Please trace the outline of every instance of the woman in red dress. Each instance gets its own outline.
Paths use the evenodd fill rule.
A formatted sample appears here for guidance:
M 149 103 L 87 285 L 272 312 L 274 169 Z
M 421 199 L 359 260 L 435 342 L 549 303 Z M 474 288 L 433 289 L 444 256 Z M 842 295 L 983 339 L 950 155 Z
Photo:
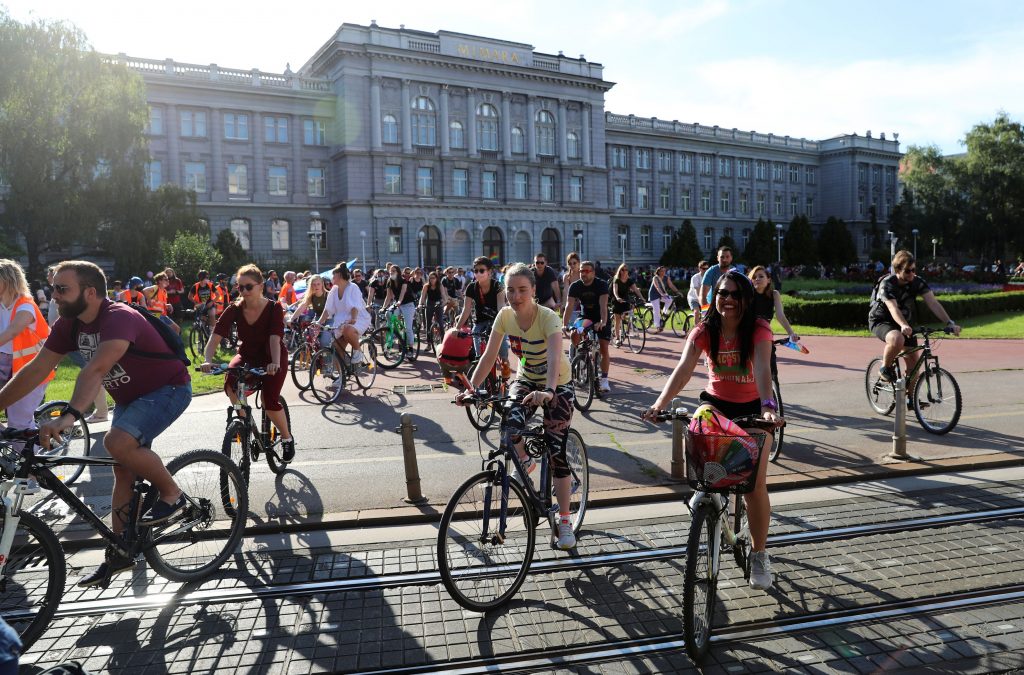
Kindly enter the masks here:
M 205 362 L 200 366 L 204 373 L 214 368 L 212 363 L 221 340 L 230 335 L 232 325 L 236 326 L 240 349 L 228 364 L 233 367 L 244 363 L 250 367 L 263 367 L 267 373 L 262 382 L 262 398 L 264 407 L 271 420 L 280 431 L 282 440 L 282 460 L 286 463 L 293 460 L 295 449 L 287 418 L 279 401 L 280 394 L 287 374 L 287 351 L 283 345 L 284 315 L 282 305 L 263 297 L 263 274 L 256 265 L 250 264 L 240 268 L 236 274 L 239 291 L 239 298 L 229 305 L 220 317 L 205 349 Z M 235 393 L 236 380 L 229 374 L 225 379 L 225 392 L 233 404 L 238 403 Z

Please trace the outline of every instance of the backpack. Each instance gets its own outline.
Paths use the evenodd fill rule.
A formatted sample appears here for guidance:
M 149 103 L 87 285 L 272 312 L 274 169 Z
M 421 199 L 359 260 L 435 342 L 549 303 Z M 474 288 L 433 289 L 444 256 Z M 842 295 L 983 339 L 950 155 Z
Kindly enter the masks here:
M 441 350 L 438 356 L 438 362 L 444 369 L 463 372 L 468 370 L 474 355 L 472 334 L 467 330 L 460 330 L 453 328 L 446 331 L 441 346 Z
M 870 297 L 870 305 L 873 307 L 879 300 L 879 292 L 885 279 L 886 279 L 891 275 L 887 274 L 884 274 L 877 279 L 872 289 Z
M 133 303 L 128 305 L 146 319 L 149 324 L 154 328 L 163 340 L 171 353 L 152 352 L 139 349 L 132 343 L 128 348 L 127 352 L 140 357 L 164 360 L 180 360 L 186 367 L 192 364 L 186 355 L 185 348 L 180 336 L 163 323 L 161 319 L 151 314 L 148 309 Z M 72 341 L 77 347 L 80 322 L 76 317 L 72 330 Z

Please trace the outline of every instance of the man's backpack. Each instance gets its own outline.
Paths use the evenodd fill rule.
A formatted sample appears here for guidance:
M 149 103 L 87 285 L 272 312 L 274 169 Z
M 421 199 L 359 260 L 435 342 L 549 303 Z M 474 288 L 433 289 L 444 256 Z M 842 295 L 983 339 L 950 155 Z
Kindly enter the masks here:
M 134 303 L 128 305 L 145 318 L 150 325 L 154 327 L 166 345 L 170 349 L 171 353 L 152 352 L 136 348 L 134 344 L 129 345 L 127 352 L 136 356 L 164 360 L 179 360 L 186 366 L 192 365 L 185 352 L 185 348 L 180 336 L 163 323 L 161 319 L 151 314 L 147 308 Z M 72 330 L 72 343 L 77 346 L 80 322 L 76 317 Z

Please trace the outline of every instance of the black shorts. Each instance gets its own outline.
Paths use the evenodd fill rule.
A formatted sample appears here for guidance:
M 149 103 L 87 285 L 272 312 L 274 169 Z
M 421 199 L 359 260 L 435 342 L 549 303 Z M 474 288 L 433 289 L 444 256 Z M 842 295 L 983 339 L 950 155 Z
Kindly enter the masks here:
M 604 327 L 599 331 L 595 331 L 597 336 L 600 340 L 611 341 L 611 326 L 610 322 L 606 321 Z M 596 325 L 597 321 L 584 316 L 585 319 L 590 319 Z
M 760 401 L 756 399 L 748 402 L 738 403 L 723 400 L 712 395 L 706 391 L 702 391 L 699 397 L 701 401 L 713 405 L 717 410 L 730 419 L 749 416 L 759 417 L 761 414 L 761 406 Z
M 612 302 L 612 310 L 613 314 L 620 315 L 628 311 L 631 307 L 630 303 L 624 301 L 614 300 Z
M 877 337 L 884 342 L 888 333 L 892 331 L 901 331 L 900 326 L 892 323 L 878 323 L 869 327 L 870 331 Z M 914 335 L 908 338 L 904 337 L 904 347 L 917 347 L 917 336 Z

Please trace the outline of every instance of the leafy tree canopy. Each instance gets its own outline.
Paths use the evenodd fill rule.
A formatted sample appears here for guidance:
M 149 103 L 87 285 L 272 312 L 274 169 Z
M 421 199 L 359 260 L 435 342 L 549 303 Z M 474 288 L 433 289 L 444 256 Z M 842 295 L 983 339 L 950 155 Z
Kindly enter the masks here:
M 198 271 L 202 269 L 211 270 L 220 269 L 223 261 L 221 254 L 210 242 L 210 236 L 208 232 L 201 234 L 185 232 L 179 234 L 172 240 L 164 243 L 161 249 L 161 255 L 165 265 L 173 268 L 180 279 L 189 280 L 197 278 Z
M 675 232 L 668 248 L 663 253 L 660 259 L 660 264 L 677 267 L 691 267 L 696 265 L 698 261 L 706 258 L 698 245 L 696 230 L 689 219 L 685 219 L 681 225 Z

